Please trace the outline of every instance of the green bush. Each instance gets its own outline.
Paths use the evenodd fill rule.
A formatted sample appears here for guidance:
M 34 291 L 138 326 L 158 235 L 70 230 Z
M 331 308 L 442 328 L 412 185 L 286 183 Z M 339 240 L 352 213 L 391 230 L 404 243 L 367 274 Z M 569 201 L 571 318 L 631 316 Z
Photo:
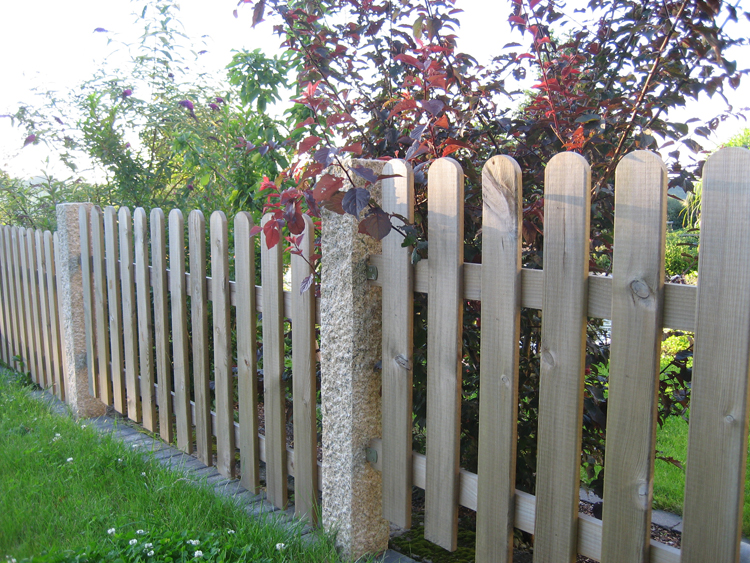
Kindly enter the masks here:
M 688 274 L 697 270 L 698 262 L 698 234 L 682 230 L 668 232 L 666 239 L 666 251 L 665 270 L 667 275 L 671 276 Z

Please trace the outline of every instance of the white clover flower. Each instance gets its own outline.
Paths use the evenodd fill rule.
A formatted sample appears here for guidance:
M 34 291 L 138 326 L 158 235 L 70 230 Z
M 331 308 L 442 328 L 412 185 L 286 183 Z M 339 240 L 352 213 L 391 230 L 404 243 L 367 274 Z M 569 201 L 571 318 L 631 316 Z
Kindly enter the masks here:
M 67 458 L 67 462 L 72 462 L 73 460 L 73 458 L 71 457 L 69 458 Z
M 226 532 L 231 535 L 231 534 L 235 534 L 235 531 L 231 529 L 230 529 Z
M 149 542 L 144 544 L 144 549 L 149 549 L 154 546 L 153 545 L 153 544 Z
M 140 529 L 136 531 L 136 534 L 140 535 L 145 534 L 145 531 L 141 529 Z
M 199 550 L 196 550 L 194 556 L 195 558 L 199 558 L 203 556 L 203 552 Z
M 147 475 L 145 474 L 147 473 L 143 472 L 140 474 L 145 477 Z
M 108 528 L 107 533 L 110 535 L 114 534 L 115 532 L 116 531 L 114 527 L 109 529 Z
M 134 449 L 138 448 L 140 446 L 137 444 L 133 444 L 132 447 Z
M 137 539 L 131 539 L 129 542 L 130 545 L 134 545 L 137 544 Z
M 80 428 L 84 429 L 88 426 L 84 424 L 80 426 L 82 427 Z
M 287 546 L 283 543 L 277 543 L 275 547 L 277 549 L 275 550 L 281 551 L 285 549 L 286 547 Z
M 120 464 L 121 462 L 122 464 L 123 460 L 122 458 L 118 458 L 117 460 Z
M 154 551 L 152 550 L 150 550 L 146 555 L 150 557 L 154 555 Z
M 187 543 L 191 545 L 195 546 L 199 545 L 200 541 L 198 540 L 188 540 Z

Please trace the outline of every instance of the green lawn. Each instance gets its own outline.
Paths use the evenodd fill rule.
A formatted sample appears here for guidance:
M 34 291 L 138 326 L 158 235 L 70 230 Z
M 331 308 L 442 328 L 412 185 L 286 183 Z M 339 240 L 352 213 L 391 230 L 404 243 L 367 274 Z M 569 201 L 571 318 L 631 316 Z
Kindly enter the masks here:
M 52 414 L 44 404 L 29 395 L 27 388 L 9 380 L 13 373 L 0 369 L 0 560 L 13 557 L 19 560 L 35 556 L 33 561 L 104 561 L 120 559 L 126 561 L 184 561 L 198 559 L 209 561 L 305 562 L 340 561 L 329 537 L 316 542 L 304 542 L 297 531 L 284 529 L 270 522 L 249 519 L 237 506 L 156 463 L 145 461 L 138 452 L 67 417 Z M 45 550 L 56 554 L 43 556 Z
M 656 459 L 655 464 L 654 498 L 653 503 L 654 507 L 678 514 L 682 514 L 682 508 L 684 497 L 685 471 L 667 462 Z M 680 418 L 671 417 L 667 420 L 662 428 L 657 430 L 657 448 L 663 455 L 677 459 L 684 464 L 687 458 L 688 430 L 688 423 Z M 750 476 L 750 470 L 746 474 L 743 519 L 743 537 L 750 537 L 750 487 L 747 476 Z

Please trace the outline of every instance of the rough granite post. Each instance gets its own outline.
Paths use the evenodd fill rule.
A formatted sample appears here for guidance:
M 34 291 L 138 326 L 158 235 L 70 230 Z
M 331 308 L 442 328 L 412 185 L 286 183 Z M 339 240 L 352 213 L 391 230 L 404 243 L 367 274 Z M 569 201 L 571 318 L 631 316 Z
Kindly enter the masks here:
M 59 306 L 60 312 L 65 394 L 66 401 L 73 410 L 77 417 L 86 418 L 101 416 L 105 413 L 106 406 L 96 398 L 89 396 L 89 387 L 86 352 L 80 237 L 79 216 L 79 208 L 84 206 L 89 214 L 94 205 L 90 203 L 68 203 L 56 205 L 58 244 L 58 262 L 56 266 Z
M 371 439 L 381 437 L 380 371 L 375 368 L 381 354 L 381 289 L 368 285 L 366 275 L 368 255 L 380 252 L 380 244 L 373 239 L 358 233 L 358 221 L 350 215 L 339 215 L 324 210 L 321 242 L 322 266 L 320 313 L 321 319 L 321 387 L 323 422 L 323 500 L 322 515 L 325 529 L 337 531 L 337 544 L 345 556 L 355 559 L 367 553 L 375 553 L 388 549 L 389 527 L 382 515 L 382 486 L 380 474 L 372 468 L 366 458 L 366 450 Z M 351 165 L 364 166 L 380 175 L 385 163 L 380 161 L 352 160 Z M 357 187 L 363 187 L 364 181 L 357 174 L 349 173 Z M 379 182 L 371 192 L 375 201 L 381 201 Z M 343 177 L 343 170 L 334 166 L 332 174 Z M 346 179 L 343 190 L 352 187 Z

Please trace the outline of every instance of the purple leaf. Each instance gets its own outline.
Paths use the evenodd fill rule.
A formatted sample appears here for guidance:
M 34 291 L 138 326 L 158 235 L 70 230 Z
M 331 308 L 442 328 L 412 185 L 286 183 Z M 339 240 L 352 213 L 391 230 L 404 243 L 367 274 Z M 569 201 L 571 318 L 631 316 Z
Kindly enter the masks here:
M 216 103 L 220 103 L 222 104 L 226 103 L 224 99 L 220 97 L 216 97 L 215 99 Z
M 374 183 L 377 181 L 377 174 L 373 171 L 363 166 L 355 166 L 350 169 L 359 176 L 366 180 L 367 182 Z
M 415 140 L 416 141 L 420 141 L 426 128 L 427 128 L 427 124 L 422 124 L 424 125 L 419 125 L 414 128 L 414 129 L 409 135 L 410 138 Z
M 35 134 L 32 134 L 28 135 L 24 142 L 23 148 L 35 142 L 36 140 L 36 136 Z
M 363 209 L 367 206 L 370 200 L 370 193 L 367 189 L 361 188 L 353 188 L 345 193 L 341 203 L 344 211 L 356 217 L 358 217 Z
M 304 278 L 301 283 L 300 286 L 300 294 L 302 294 L 311 288 L 314 282 L 314 275 L 312 272 L 311 274 Z
M 194 107 L 192 102 L 188 100 L 182 100 L 178 102 L 178 106 L 179 105 L 191 111 L 194 111 Z
M 316 217 L 320 217 L 320 210 L 314 197 L 312 190 L 304 190 L 304 196 L 309 208 L 310 212 Z
M 369 235 L 377 240 L 381 240 L 387 235 L 388 235 L 392 227 L 389 215 L 379 208 L 375 208 L 370 211 L 365 218 L 359 223 L 358 232 L 360 233 Z
M 209 103 L 209 107 L 214 111 L 219 111 L 220 109 L 220 107 L 215 103 Z
M 332 162 L 334 156 L 338 153 L 338 149 L 330 147 L 326 147 L 319 149 L 315 152 L 313 157 L 316 162 L 325 166 L 329 166 Z
M 420 102 L 423 109 L 429 113 L 434 116 L 438 114 L 442 110 L 445 105 L 442 101 L 434 99 L 429 101 L 425 100 Z
M 95 33 L 99 32 L 100 33 L 106 33 L 109 31 L 101 27 L 96 27 L 94 31 Z

